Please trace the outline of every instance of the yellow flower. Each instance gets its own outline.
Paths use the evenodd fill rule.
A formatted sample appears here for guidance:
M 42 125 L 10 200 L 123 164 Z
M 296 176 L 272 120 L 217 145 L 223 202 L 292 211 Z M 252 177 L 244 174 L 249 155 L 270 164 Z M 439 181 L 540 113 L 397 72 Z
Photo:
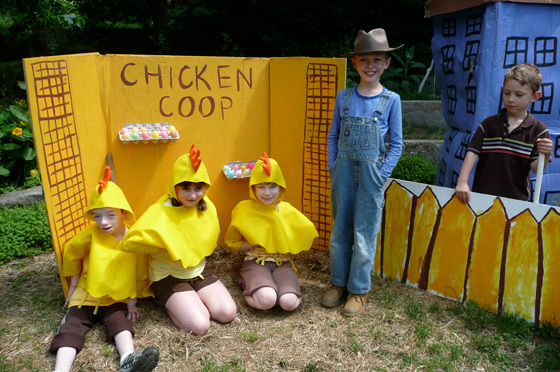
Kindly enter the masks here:
M 37 177 L 38 173 L 38 170 L 37 169 L 34 169 L 30 170 L 30 176 L 33 177 Z
M 15 128 L 11 131 L 12 136 L 13 135 L 20 136 L 22 135 L 22 128 L 17 127 Z

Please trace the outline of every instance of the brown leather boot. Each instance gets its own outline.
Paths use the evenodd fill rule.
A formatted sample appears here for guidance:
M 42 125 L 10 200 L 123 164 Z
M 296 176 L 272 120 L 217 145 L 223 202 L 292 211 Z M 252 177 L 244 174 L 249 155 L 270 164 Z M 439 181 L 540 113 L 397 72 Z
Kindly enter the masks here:
M 350 317 L 358 315 L 364 312 L 366 304 L 366 294 L 355 294 L 349 293 L 347 301 L 342 311 L 342 314 Z
M 321 303 L 324 307 L 331 308 L 339 306 L 342 301 L 342 298 L 346 291 L 344 287 L 340 287 L 332 285 L 330 289 L 325 293 L 321 300 Z

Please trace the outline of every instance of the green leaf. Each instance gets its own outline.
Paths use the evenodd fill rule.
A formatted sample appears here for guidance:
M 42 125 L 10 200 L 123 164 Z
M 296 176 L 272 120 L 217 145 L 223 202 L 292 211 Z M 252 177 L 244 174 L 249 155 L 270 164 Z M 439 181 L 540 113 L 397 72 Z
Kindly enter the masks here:
M 26 90 L 27 90 L 26 83 L 25 81 L 18 81 L 18 85 L 21 89 Z
M 20 120 L 26 123 L 28 123 L 30 122 L 30 118 L 26 111 L 24 110 L 20 107 L 13 105 L 12 104 L 9 108 L 9 109 L 12 113 L 15 116 Z
M 25 149 L 23 153 L 23 158 L 27 161 L 33 160 L 35 158 L 36 154 L 35 150 L 33 148 L 29 147 Z
M 0 176 L 9 176 L 10 172 L 9 170 L 1 166 L 0 167 Z
M 0 113 L 0 124 L 5 124 L 3 123 L 8 122 L 9 118 L 10 118 L 10 114 L 8 110 L 5 110 Z
M 7 143 L 3 145 L 3 148 L 6 150 L 13 150 L 21 148 L 23 146 L 13 143 Z
M 31 131 L 27 129 L 23 129 L 22 134 L 23 137 L 28 138 L 33 138 L 33 135 Z

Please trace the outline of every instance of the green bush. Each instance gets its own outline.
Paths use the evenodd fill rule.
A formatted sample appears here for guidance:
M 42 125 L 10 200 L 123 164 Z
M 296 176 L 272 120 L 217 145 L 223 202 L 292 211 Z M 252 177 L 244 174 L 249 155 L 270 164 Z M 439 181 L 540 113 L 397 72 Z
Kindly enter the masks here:
M 43 200 L 27 206 L 3 207 L 0 208 L 0 264 L 14 259 L 36 255 L 52 249 L 52 243 L 46 210 Z
M 437 173 L 437 166 L 430 160 L 419 155 L 404 154 L 400 158 L 391 175 L 392 178 L 427 184 L 434 184 Z

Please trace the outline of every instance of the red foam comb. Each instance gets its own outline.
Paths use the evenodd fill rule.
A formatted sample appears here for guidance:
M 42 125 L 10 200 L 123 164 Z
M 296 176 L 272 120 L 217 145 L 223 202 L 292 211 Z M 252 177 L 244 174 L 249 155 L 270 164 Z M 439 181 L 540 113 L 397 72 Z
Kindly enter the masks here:
M 263 163 L 262 167 L 266 174 L 270 177 L 271 175 L 271 164 L 268 156 L 264 150 L 263 152 L 263 156 L 259 158 L 262 160 L 264 164 Z
M 197 172 L 202 161 L 202 159 L 200 157 L 200 149 L 196 151 L 195 150 L 195 146 L 196 145 L 192 144 L 189 155 L 190 157 L 191 163 L 195 172 Z
M 105 190 L 107 187 L 108 182 L 111 178 L 111 170 L 109 166 L 106 166 L 104 170 L 104 174 L 103 179 L 98 181 L 98 183 L 100 187 L 98 188 L 99 194 L 102 194 L 103 190 Z

